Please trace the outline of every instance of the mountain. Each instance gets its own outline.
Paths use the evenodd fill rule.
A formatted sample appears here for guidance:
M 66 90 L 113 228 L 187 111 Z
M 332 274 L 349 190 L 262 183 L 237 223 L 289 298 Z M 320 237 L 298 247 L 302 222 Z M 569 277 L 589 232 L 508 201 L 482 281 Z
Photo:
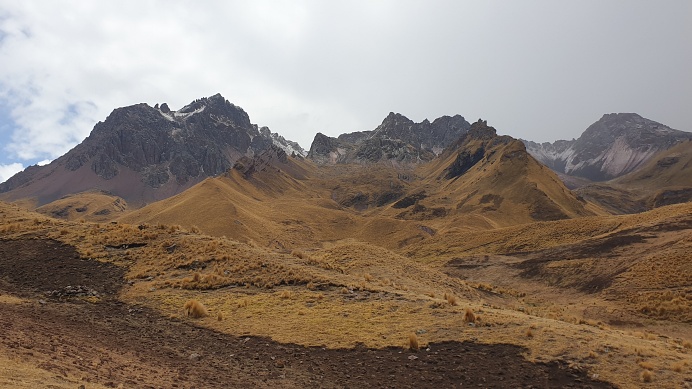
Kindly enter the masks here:
M 657 122 L 642 117 L 634 113 L 605 114 L 601 119 L 589 126 L 577 140 L 559 140 L 553 143 L 539 143 L 524 141 L 530 154 L 557 172 L 588 179 L 592 181 L 604 181 L 618 177 L 633 171 L 642 166 L 656 153 L 670 148 L 679 142 L 692 139 L 692 133 L 676 130 Z
M 423 187 L 426 192 L 419 192 L 413 201 L 399 201 L 392 206 L 406 211 L 398 217 L 424 217 L 437 213 L 450 215 L 452 224 L 491 228 L 536 221 L 564 219 L 592 215 L 603 212 L 578 198 L 564 186 L 556 174 L 534 159 L 527 151 L 523 143 L 509 136 L 498 136 L 494 128 L 479 120 L 458 140 L 447 148 L 434 162 L 420 168 L 417 175 L 428 177 Z
M 606 182 L 589 184 L 575 190 L 580 196 L 607 209 L 611 212 L 616 214 L 641 212 L 662 206 L 692 201 L 692 141 L 684 141 L 667 150 L 662 151 L 654 156 L 640 168 L 628 174 Z
M 413 163 L 430 161 L 446 147 L 458 138 L 469 128 L 470 124 L 461 115 L 439 117 L 431 123 L 427 119 L 420 123 L 416 123 L 401 114 L 391 112 L 375 130 L 343 134 L 336 138 L 331 137 L 318 133 L 315 137 L 308 153 L 308 158 L 318 163 L 324 164 L 347 163 L 373 163 L 381 161 L 392 161 L 400 163 Z
M 306 153 L 297 143 L 289 141 L 265 128 L 252 124 L 247 113 L 218 94 L 207 98 L 198 99 L 177 111 L 172 111 L 166 103 L 152 107 L 144 103 L 116 109 L 103 122 L 99 122 L 85 140 L 67 153 L 46 166 L 33 166 L 16 175 L 0 186 L 3 199 L 34 198 L 38 206 L 46 204 L 64 196 L 90 190 L 102 191 L 122 198 L 131 204 L 140 204 L 165 198 L 181 192 L 208 177 L 223 173 L 232 167 L 237 160 L 244 156 L 250 156 L 275 146 L 294 156 L 302 156 Z

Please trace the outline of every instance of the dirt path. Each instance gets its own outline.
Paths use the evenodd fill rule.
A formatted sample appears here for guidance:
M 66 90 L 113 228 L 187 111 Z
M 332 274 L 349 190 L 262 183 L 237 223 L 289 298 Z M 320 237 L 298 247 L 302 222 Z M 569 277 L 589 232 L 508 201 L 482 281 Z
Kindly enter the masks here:
M 380 387 L 384 388 L 429 387 L 492 387 L 543 388 L 547 387 L 606 388 L 612 385 L 590 380 L 584 373 L 572 371 L 558 364 L 532 364 L 521 356 L 522 348 L 510 345 L 485 345 L 463 342 L 447 342 L 430 345 L 429 351 L 409 352 L 398 348 L 376 349 L 328 349 L 278 343 L 266 338 L 233 336 L 194 326 L 194 322 L 174 320 L 147 309 L 117 301 L 117 293 L 122 284 L 122 269 L 106 264 L 80 259 L 73 248 L 48 240 L 0 241 L 0 292 L 30 297 L 30 302 L 19 304 L 0 304 L 0 348 L 56 374 L 72 374 L 83 377 L 87 388 L 90 381 L 106 385 L 145 388 L 312 387 Z M 97 303 L 87 303 L 75 297 L 69 286 L 83 286 L 79 293 L 88 295 L 95 293 L 102 299 Z

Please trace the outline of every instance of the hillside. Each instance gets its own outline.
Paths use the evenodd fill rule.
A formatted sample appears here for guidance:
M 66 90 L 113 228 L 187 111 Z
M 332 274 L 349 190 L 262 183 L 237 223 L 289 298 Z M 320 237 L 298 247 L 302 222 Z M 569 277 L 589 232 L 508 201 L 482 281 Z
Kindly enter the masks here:
M 253 161 L 240 160 L 229 173 L 203 182 L 180 194 L 129 213 L 118 220 L 128 223 L 154 223 L 177 224 L 190 228 L 195 226 L 205 233 L 289 249 L 314 246 L 329 242 L 352 238 L 389 248 L 399 248 L 427 238 L 436 231 L 464 225 L 470 228 L 486 229 L 532 222 L 580 217 L 603 212 L 598 208 L 587 204 L 575 197 L 553 173 L 529 156 L 522 143 L 509 137 L 500 137 L 486 122 L 479 121 L 469 128 L 467 133 L 430 164 L 407 168 L 381 162 L 367 165 L 357 164 L 316 165 L 310 161 L 286 156 L 280 157 L 268 151 L 255 157 Z M 263 166 L 257 170 L 249 166 Z
M 31 387 L 31 382 L 51 380 L 56 387 L 76 387 L 81 381 L 104 386 L 146 383 L 221 386 L 231 383 L 255 386 L 336 387 L 345 383 L 370 382 L 384 384 L 371 369 L 382 369 L 404 377 L 396 386 L 413 387 L 407 373 L 426 378 L 432 387 L 458 381 L 490 386 L 526 386 L 541 382 L 560 387 L 635 387 L 641 385 L 643 372 L 651 371 L 654 386 L 667 388 L 692 379 L 689 316 L 689 253 L 692 208 L 686 204 L 663 207 L 646 214 L 616 217 L 602 216 L 534 223 L 482 231 L 451 229 L 400 249 L 390 250 L 355 239 L 330 242 L 304 250 L 287 250 L 199 234 L 174 225 L 73 222 L 53 219 L 0 202 L 0 270 L 0 303 L 5 336 L 0 337 L 0 360 L 12 374 L 0 376 L 4 386 Z M 196 319 L 185 315 L 184 304 L 194 298 L 204 304 L 210 316 Z M 182 366 L 205 374 L 179 374 Z M 420 351 L 412 350 L 413 338 Z

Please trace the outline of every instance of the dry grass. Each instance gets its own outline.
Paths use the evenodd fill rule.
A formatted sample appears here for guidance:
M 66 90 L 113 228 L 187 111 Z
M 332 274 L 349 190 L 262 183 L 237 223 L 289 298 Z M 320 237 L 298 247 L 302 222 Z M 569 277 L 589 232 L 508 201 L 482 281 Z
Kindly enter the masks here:
M 409 335 L 409 350 L 414 351 L 418 351 L 419 349 L 419 344 L 417 336 L 415 333 L 413 333 Z
M 352 347 L 356 339 L 371 347 L 402 346 L 401 341 L 409 336 L 412 328 L 426 329 L 425 341 L 468 340 L 471 336 L 485 343 L 511 343 L 526 347 L 528 355 L 549 361 L 559 358 L 582 359 L 587 354 L 590 358 L 584 368 L 622 387 L 641 387 L 639 359 L 657 366 L 656 386 L 676 376 L 678 381 L 687 377 L 673 372 L 686 370 L 682 361 L 689 360 L 690 342 L 672 339 L 690 339 L 690 326 L 684 322 L 666 322 L 668 316 L 648 315 L 655 327 L 644 321 L 639 334 L 628 334 L 615 324 L 610 327 L 594 325 L 608 320 L 604 315 L 614 308 L 635 322 L 642 315 L 636 308 L 648 294 L 626 296 L 633 301 L 622 305 L 602 300 L 604 294 L 595 293 L 588 296 L 588 303 L 567 307 L 575 298 L 571 289 L 566 300 L 536 279 L 527 299 L 520 298 L 526 284 L 504 285 L 502 280 L 512 276 L 501 273 L 494 279 L 468 281 L 474 285 L 478 282 L 494 286 L 492 294 L 464 288 L 464 284 L 444 275 L 437 263 L 421 264 L 389 250 L 354 241 L 330 243 L 310 248 L 310 259 L 304 260 L 290 253 L 291 248 L 268 247 L 263 240 L 255 247 L 229 239 L 190 234 L 184 230 L 153 222 L 143 231 L 132 225 L 103 223 L 99 225 L 50 220 L 42 216 L 6 213 L 0 224 L 3 238 L 13 239 L 25 236 L 44 236 L 77 246 L 79 252 L 95 260 L 114 263 L 127 269 L 126 279 L 134 284 L 125 288 L 120 299 L 148 306 L 174 318 L 181 317 L 180 308 L 186 301 L 200 296 L 199 289 L 204 289 L 204 301 L 218 318 L 223 311 L 223 320 L 201 320 L 198 324 L 224 333 L 265 336 L 284 342 L 292 342 L 309 346 Z M 460 319 L 467 321 L 465 310 L 450 307 L 450 295 L 461 307 L 484 307 L 472 314 L 483 313 L 483 323 L 492 323 L 492 328 L 460 326 Z M 574 233 L 577 238 L 565 237 L 563 241 L 582 239 L 593 231 L 611 233 L 617 222 L 602 229 L 586 226 L 580 231 L 575 221 L 548 223 L 552 229 L 570 223 L 567 233 Z M 474 244 L 488 244 L 489 250 L 531 244 L 527 236 L 506 245 L 501 241 L 508 232 L 501 229 L 484 232 L 501 240 L 494 243 L 482 239 Z M 683 231 L 677 239 L 681 242 L 675 249 L 685 253 L 687 247 L 680 244 L 692 241 L 688 232 Z M 147 243 L 144 247 L 105 249 L 106 245 L 117 246 L 134 242 Z M 556 234 L 561 232 L 530 225 L 521 227 Z M 660 301 L 673 302 L 681 293 L 677 292 L 670 299 L 662 292 Z M 364 284 L 365 274 L 374 275 L 375 282 Z M 631 227 L 626 216 L 614 220 Z M 281 293 L 290 288 L 291 298 L 281 298 Z M 615 283 L 616 288 L 640 285 Z M 447 291 L 443 296 L 433 294 L 430 290 Z M 510 288 L 518 292 L 505 294 L 498 292 Z M 634 274 L 625 272 L 622 279 L 629 280 Z M 576 317 L 571 321 L 558 320 L 570 315 Z M 556 242 L 543 242 L 538 245 L 554 246 Z M 353 219 L 345 218 L 337 221 L 349 224 Z M 548 313 L 554 314 L 557 320 L 546 319 Z M 550 310 L 554 305 L 561 305 L 561 310 Z M 440 233 L 428 240 L 442 239 Z M 436 228 L 433 220 L 425 222 Z M 580 221 L 587 225 L 594 220 Z
M 683 361 L 678 361 L 680 362 L 676 362 L 671 365 L 671 370 L 680 374 L 687 365 L 687 363 Z
M 645 383 L 649 383 L 653 381 L 654 375 L 654 374 L 652 371 L 648 370 L 643 370 L 640 375 L 641 381 Z
M 198 301 L 193 299 L 194 300 L 189 300 L 185 303 L 184 307 L 187 316 L 194 318 L 202 318 L 208 316 L 208 312 L 206 308 L 203 304 Z
M 464 322 L 469 323 L 475 323 L 476 321 L 476 316 L 470 308 L 466 308 L 464 316 Z
M 449 305 L 454 306 L 458 305 L 456 296 L 455 296 L 451 294 L 445 293 L 443 297 L 448 303 Z

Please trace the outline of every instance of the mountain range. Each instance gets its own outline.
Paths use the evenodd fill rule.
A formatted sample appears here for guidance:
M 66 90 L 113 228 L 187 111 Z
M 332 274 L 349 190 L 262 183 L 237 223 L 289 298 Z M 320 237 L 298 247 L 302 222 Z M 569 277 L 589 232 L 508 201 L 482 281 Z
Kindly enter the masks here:
M 502 212 L 486 221 L 490 225 L 504 224 L 500 220 L 520 208 L 532 215 L 506 219 L 520 221 L 571 217 L 599 212 L 632 213 L 669 203 L 689 201 L 691 185 L 685 181 L 687 165 L 674 162 L 684 160 L 692 134 L 676 130 L 634 114 L 607 114 L 590 126 L 577 140 L 541 144 L 497 135 L 494 129 L 481 120 L 472 125 L 459 114 L 416 123 L 399 113 L 390 113 L 374 130 L 348 133 L 333 137 L 317 133 L 307 153 L 300 145 L 251 122 L 247 112 L 218 95 L 196 100 L 177 111 L 171 110 L 167 104 L 138 104 L 114 110 L 103 122 L 99 122 L 85 140 L 67 153 L 46 166 L 31 166 L 0 185 L 0 199 L 12 201 L 21 200 L 56 217 L 88 217 L 105 220 L 111 217 L 111 212 L 121 213 L 180 194 L 206 179 L 227 174 L 233 167 L 247 177 L 278 162 L 292 174 L 291 179 L 304 180 L 309 176 L 319 176 L 330 169 L 337 169 L 336 176 L 344 176 L 341 166 L 386 164 L 396 171 L 396 180 L 390 180 L 387 187 L 375 177 L 357 179 L 368 184 L 360 190 L 335 185 L 330 195 L 338 204 L 362 211 L 408 198 L 418 212 L 407 209 L 398 213 L 399 217 L 424 217 L 428 214 L 447 215 L 463 213 L 469 218 L 476 213 L 468 206 L 475 203 L 475 208 Z M 666 157 L 647 169 L 667 169 L 667 182 L 657 182 L 657 192 L 646 191 L 647 182 L 662 172 L 649 173 L 628 179 L 627 175 L 639 171 L 660 154 L 672 149 L 677 150 L 676 156 Z M 445 196 L 453 196 L 439 187 L 451 190 L 455 199 L 463 199 L 455 208 L 442 210 Z M 296 160 L 300 168 L 293 168 L 287 159 Z M 519 198 L 524 207 L 513 207 Z M 543 164 L 557 173 L 558 180 Z M 613 200 L 616 192 L 621 201 Z M 462 183 L 452 185 L 447 180 Z

